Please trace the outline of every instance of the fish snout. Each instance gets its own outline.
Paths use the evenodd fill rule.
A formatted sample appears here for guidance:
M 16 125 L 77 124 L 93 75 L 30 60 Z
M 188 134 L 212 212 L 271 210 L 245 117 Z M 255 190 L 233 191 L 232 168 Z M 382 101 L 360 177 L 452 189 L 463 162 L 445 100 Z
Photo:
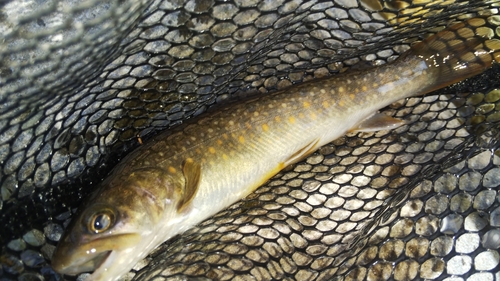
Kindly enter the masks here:
M 112 251 L 108 251 L 98 252 L 93 253 L 91 250 L 81 254 L 77 254 L 68 247 L 68 245 L 63 245 L 63 247 L 58 247 L 54 253 L 52 260 L 52 268 L 57 272 L 61 274 L 70 275 L 74 275 L 79 274 L 85 272 L 91 272 L 97 269 L 106 259 Z
M 61 239 L 54 252 L 52 257 L 51 264 L 52 268 L 57 272 L 61 274 L 74 275 L 84 272 L 90 272 L 95 270 L 103 261 L 109 255 L 111 251 L 96 251 L 96 249 L 92 247 L 81 247 L 85 244 L 82 237 L 78 238 L 73 235 L 75 233 L 66 233 Z

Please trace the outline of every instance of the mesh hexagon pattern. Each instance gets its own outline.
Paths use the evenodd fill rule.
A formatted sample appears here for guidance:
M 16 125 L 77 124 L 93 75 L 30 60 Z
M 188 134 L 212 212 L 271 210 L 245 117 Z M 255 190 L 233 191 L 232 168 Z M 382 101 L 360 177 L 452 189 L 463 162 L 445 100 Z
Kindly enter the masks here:
M 308 80 L 355 68 L 382 64 L 395 59 L 414 42 L 454 22 L 480 15 L 500 26 L 499 1 L 422 0 L 406 1 L 358 0 L 310 1 L 219 1 L 183 0 L 161 1 L 40 1 L 18 0 L 0 4 L 0 30 L 3 36 L 0 46 L 0 213 L 2 251 L 0 258 L 0 280 L 76 280 L 76 277 L 60 276 L 50 268 L 50 259 L 64 228 L 81 201 L 126 153 L 161 130 L 168 129 L 207 110 L 214 105 L 256 94 L 264 94 Z M 326 145 L 303 161 L 281 172 L 251 195 L 184 234 L 163 244 L 125 276 L 127 280 L 500 280 L 500 197 L 499 110 L 500 106 L 499 67 L 495 67 L 484 74 L 423 97 L 412 98 L 398 102 L 383 110 L 387 114 L 404 119 L 408 124 L 392 131 L 351 134 Z M 498 29 L 485 32 L 500 36 Z

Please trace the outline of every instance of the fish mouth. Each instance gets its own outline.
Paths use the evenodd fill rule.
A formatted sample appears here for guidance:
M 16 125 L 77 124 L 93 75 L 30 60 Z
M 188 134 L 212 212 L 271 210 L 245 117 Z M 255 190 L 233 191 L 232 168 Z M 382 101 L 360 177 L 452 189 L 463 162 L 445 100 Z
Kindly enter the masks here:
M 55 262 L 53 261 L 53 265 L 54 270 L 62 274 L 69 275 L 75 275 L 86 272 L 90 272 L 94 271 L 100 267 L 104 264 L 112 252 L 113 251 L 103 251 L 105 252 L 98 253 L 92 256 L 87 256 L 86 259 L 81 259 L 75 260 L 69 264 Z
M 97 256 L 90 260 L 85 263 L 84 266 L 86 266 L 87 265 L 92 267 L 92 271 L 100 267 L 101 267 L 101 265 L 105 263 L 109 256 L 111 255 L 112 251 L 108 251 L 98 254 Z
M 98 239 L 85 243 L 74 243 L 69 239 L 64 239 L 56 249 L 52 258 L 52 268 L 59 273 L 69 275 L 75 275 L 86 272 L 98 271 L 104 264 L 105 266 L 110 258 L 114 252 L 122 252 L 123 250 L 133 248 L 140 240 L 140 235 L 133 233 L 129 233 L 125 234 L 115 235 L 105 238 Z

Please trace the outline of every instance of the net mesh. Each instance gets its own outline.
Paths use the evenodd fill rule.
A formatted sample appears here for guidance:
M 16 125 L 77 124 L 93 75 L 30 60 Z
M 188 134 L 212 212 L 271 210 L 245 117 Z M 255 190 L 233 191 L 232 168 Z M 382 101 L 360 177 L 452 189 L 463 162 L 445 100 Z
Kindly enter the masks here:
M 314 78 L 330 75 L 352 68 L 387 63 L 408 49 L 410 44 L 450 24 L 473 16 L 498 14 L 499 1 L 377 1 L 373 0 L 297 1 L 19 1 L 0 4 L 0 30 L 3 36 L 0 46 L 0 216 L 2 251 L 0 258 L 0 280 L 72 280 L 77 278 L 57 275 L 50 267 L 52 252 L 71 216 L 81 201 L 124 154 L 160 130 L 167 129 L 203 112 L 213 105 L 255 94 L 263 94 Z M 427 96 L 400 101 L 383 110 L 387 114 L 404 119 L 408 124 L 395 130 L 347 135 L 322 148 L 303 161 L 281 172 L 251 195 L 184 234 L 163 244 L 129 273 L 124 279 L 149 280 L 205 280 L 500 280 L 500 196 L 499 119 L 500 95 L 498 78 L 500 68 L 496 66 L 483 74 Z M 490 21 L 500 24 L 498 16 L 490 16 Z

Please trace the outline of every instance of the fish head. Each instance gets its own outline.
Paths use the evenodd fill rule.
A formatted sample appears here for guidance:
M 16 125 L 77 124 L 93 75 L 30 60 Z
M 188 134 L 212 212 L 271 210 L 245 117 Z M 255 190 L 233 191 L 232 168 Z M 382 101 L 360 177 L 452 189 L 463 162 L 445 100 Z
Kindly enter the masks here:
M 171 190 L 172 181 L 167 179 L 158 172 L 148 170 L 135 172 L 124 178 L 114 178 L 105 181 L 101 187 L 80 208 L 61 238 L 52 258 L 52 266 L 54 270 L 62 274 L 75 275 L 80 273 L 95 271 L 87 280 L 115 280 L 127 272 L 153 249 L 164 240 L 164 235 L 156 226 L 162 215 L 171 211 L 174 215 L 175 206 L 172 201 L 175 192 L 165 193 L 165 190 Z

